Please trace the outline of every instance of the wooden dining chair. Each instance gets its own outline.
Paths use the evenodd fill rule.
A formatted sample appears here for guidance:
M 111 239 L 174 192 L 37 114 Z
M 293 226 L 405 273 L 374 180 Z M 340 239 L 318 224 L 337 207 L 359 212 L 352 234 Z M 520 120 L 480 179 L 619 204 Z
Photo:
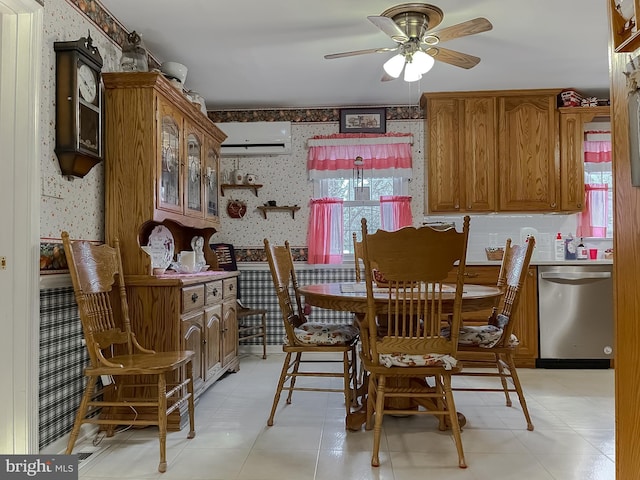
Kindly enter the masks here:
M 451 387 L 451 375 L 462 370 L 456 358 L 458 343 L 458 330 L 461 320 L 462 298 L 470 217 L 464 219 L 462 233 L 452 229 L 440 231 L 428 226 L 403 228 L 393 232 L 379 230 L 375 233 L 368 234 L 366 219 L 362 219 L 362 229 L 365 281 L 367 293 L 367 315 L 361 326 L 363 366 L 369 374 L 366 429 L 374 429 L 374 439 L 371 465 L 379 466 L 379 451 L 383 418 L 385 414 L 404 415 L 430 414 L 438 416 L 441 430 L 451 427 L 458 454 L 458 463 L 461 468 L 466 468 L 461 438 L 461 432 Z M 377 268 L 382 272 L 388 284 L 387 288 L 375 287 L 372 271 Z M 441 320 L 446 313 L 450 313 L 453 330 L 445 336 L 441 330 Z M 452 270 L 457 270 L 455 285 L 445 285 L 444 281 Z M 386 298 L 385 307 L 380 307 L 380 297 Z M 433 379 L 434 384 L 430 385 L 425 378 Z
M 65 254 L 69 268 L 90 363 L 84 370 L 87 381 L 67 446 L 66 454 L 72 453 L 81 425 L 87 423 L 107 426 L 107 435 L 112 437 L 116 425 L 129 425 L 140 426 L 157 425 L 160 445 L 160 459 L 158 471 L 165 472 L 167 467 L 166 452 L 167 415 L 187 403 L 189 422 L 188 439 L 195 438 L 193 377 L 192 373 L 193 351 L 156 352 L 142 347 L 137 340 L 129 319 L 127 299 L 118 240 L 114 241 L 114 246 L 92 244 L 84 241 L 71 241 L 66 230 L 62 235 Z M 136 389 L 148 389 L 155 384 L 156 392 L 144 400 L 133 400 L 132 392 Z M 119 410 L 135 413 L 135 418 L 131 420 L 111 416 Z M 155 417 L 139 416 L 137 409 L 153 408 L 157 413 Z M 177 384 L 168 384 L 168 380 L 177 380 Z M 102 386 L 95 390 L 100 381 Z
M 238 343 L 244 343 L 261 338 L 262 348 L 263 353 L 262 358 L 267 359 L 267 328 L 266 321 L 267 309 L 245 305 L 241 298 L 242 286 L 241 281 L 241 277 L 238 277 L 236 290 L 237 304 L 237 310 L 236 317 L 238 321 Z M 216 256 L 219 268 L 226 271 L 237 271 L 238 269 L 235 254 L 235 249 L 232 244 L 224 243 L 215 243 L 210 245 Z
M 502 388 L 495 388 L 475 386 L 463 387 L 455 387 L 454 390 L 463 391 L 499 391 L 504 392 L 507 407 L 512 405 L 509 392 L 516 392 L 527 423 L 527 429 L 531 432 L 534 428 L 527 406 L 523 390 L 517 373 L 514 356 L 518 346 L 518 340 L 515 334 L 517 319 L 513 314 L 517 308 L 535 245 L 535 238 L 530 236 L 525 245 L 511 245 L 511 238 L 507 239 L 497 285 L 503 291 L 492 311 L 491 315 L 484 325 L 473 325 L 465 323 L 460 329 L 459 340 L 459 351 L 464 357 L 465 365 L 472 367 L 489 367 L 489 371 L 485 368 L 474 371 L 466 370 L 456 375 L 475 377 L 500 377 Z M 514 385 L 509 386 L 509 381 Z
M 357 378 L 357 361 L 356 346 L 359 336 L 358 328 L 350 324 L 337 324 L 308 321 L 304 309 L 288 240 L 283 247 L 271 245 L 268 240 L 264 239 L 265 249 L 282 316 L 286 337 L 282 348 L 286 354 L 274 398 L 272 409 L 267 424 L 272 427 L 278 403 L 283 389 L 288 390 L 286 403 L 291 404 L 293 391 L 332 392 L 344 393 L 347 418 L 351 410 Z M 327 387 L 314 387 L 297 384 L 298 377 L 343 378 L 343 389 Z M 335 372 L 328 368 L 324 370 L 308 370 L 300 367 L 309 363 L 319 366 L 323 364 L 342 362 L 342 372 Z M 303 358 L 303 354 L 312 354 L 312 359 Z M 316 354 L 323 354 L 325 358 L 319 358 Z M 336 359 L 337 354 L 341 355 L 341 360 Z

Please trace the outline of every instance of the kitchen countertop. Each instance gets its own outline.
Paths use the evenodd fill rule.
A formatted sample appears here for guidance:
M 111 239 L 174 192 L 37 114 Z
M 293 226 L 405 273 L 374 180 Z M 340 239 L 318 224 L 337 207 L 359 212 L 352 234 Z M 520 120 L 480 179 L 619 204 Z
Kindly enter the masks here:
M 613 265 L 613 259 L 583 260 L 542 260 L 532 259 L 530 263 L 531 266 L 544 265 L 557 265 L 561 266 L 565 265 L 570 266 L 576 265 L 577 266 L 600 265 Z M 466 265 L 469 266 L 497 266 L 501 265 L 501 261 L 475 260 L 467 260 Z

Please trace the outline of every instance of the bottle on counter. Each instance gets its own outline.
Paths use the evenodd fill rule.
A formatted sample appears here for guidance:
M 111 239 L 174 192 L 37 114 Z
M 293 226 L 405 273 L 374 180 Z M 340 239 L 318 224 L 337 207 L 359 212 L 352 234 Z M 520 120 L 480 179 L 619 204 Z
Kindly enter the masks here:
M 565 248 L 564 241 L 560 232 L 558 232 L 555 241 L 555 260 L 564 260 L 565 256 Z
M 588 251 L 583 242 L 583 238 L 581 238 L 579 243 L 577 247 L 576 256 L 578 260 L 587 260 L 588 258 Z
M 565 238 L 564 259 L 567 260 L 576 260 L 577 256 L 577 247 L 574 239 L 571 233 Z

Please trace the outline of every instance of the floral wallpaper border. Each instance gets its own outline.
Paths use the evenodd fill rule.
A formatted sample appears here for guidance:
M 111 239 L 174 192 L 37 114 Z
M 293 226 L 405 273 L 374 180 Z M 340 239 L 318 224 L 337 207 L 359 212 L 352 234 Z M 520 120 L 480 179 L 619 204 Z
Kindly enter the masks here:
M 340 122 L 340 108 L 302 108 L 300 109 L 284 109 L 242 110 L 221 111 L 211 110 L 208 111 L 208 117 L 215 122 L 231 122 L 274 121 L 309 122 Z M 393 106 L 391 107 L 386 107 L 386 120 L 417 120 L 425 118 L 423 109 L 418 106 Z

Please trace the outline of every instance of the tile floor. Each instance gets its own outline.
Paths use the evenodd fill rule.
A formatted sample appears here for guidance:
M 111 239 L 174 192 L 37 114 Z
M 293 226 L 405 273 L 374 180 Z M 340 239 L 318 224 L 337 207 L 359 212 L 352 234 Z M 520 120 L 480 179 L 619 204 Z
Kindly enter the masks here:
M 318 392 L 295 392 L 292 405 L 285 406 L 283 396 L 272 428 L 266 425 L 283 356 L 277 353 L 264 360 L 253 354 L 242 356 L 240 372 L 227 375 L 201 396 L 196 406 L 196 438 L 187 441 L 185 431 L 169 433 L 167 443 L 168 470 L 163 475 L 157 472 L 158 446 L 156 429 L 130 430 L 102 440 L 99 450 L 80 464 L 80 478 L 97 480 L 124 479 L 203 480 L 260 480 L 281 479 L 304 480 L 412 479 L 459 480 L 614 480 L 614 370 L 564 370 L 520 369 L 520 373 L 536 431 L 528 432 L 517 399 L 511 408 L 504 406 L 504 396 L 498 393 L 456 392 L 456 408 L 465 414 L 467 422 L 462 435 L 468 469 L 458 469 L 456 450 L 450 433 L 438 431 L 435 417 L 384 418 L 381 452 L 381 467 L 370 467 L 371 431 L 347 432 L 344 428 L 344 410 L 341 394 Z M 88 451 L 92 441 L 86 440 L 75 447 L 74 453 Z M 457 384 L 492 380 L 458 378 Z

